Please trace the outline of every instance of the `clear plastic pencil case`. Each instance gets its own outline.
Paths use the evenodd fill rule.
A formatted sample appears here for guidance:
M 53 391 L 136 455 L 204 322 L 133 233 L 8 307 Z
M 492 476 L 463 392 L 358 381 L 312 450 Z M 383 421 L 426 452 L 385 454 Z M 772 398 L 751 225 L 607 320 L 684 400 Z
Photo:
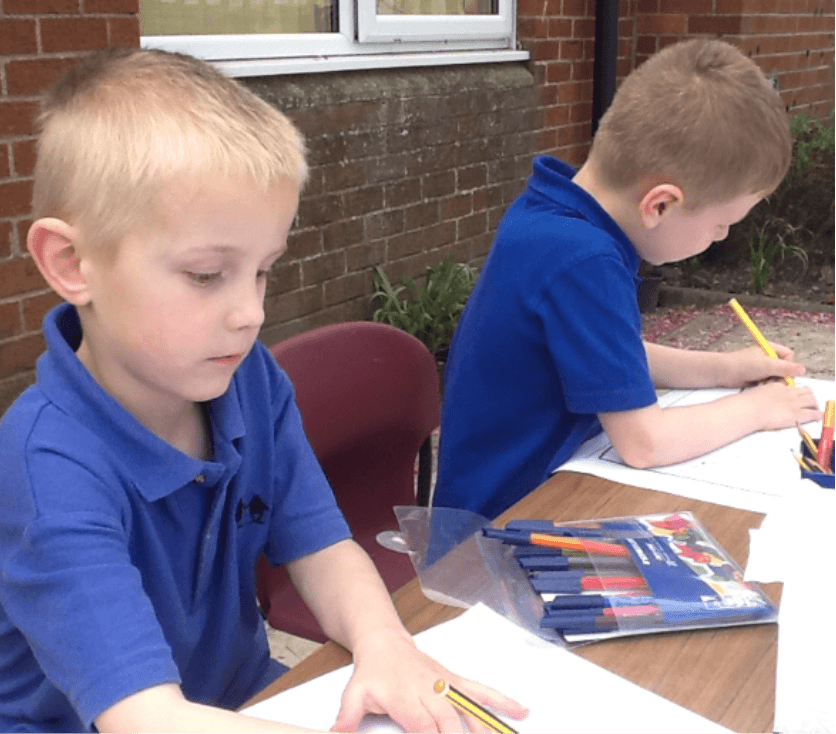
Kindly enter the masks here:
M 756 584 L 744 581 L 742 571 L 690 512 L 682 512 L 581 521 L 512 520 L 500 529 L 476 513 L 442 508 L 395 507 L 403 538 L 425 594 L 434 601 L 466 607 L 481 602 L 540 636 L 565 646 L 613 637 L 708 627 L 746 625 L 777 621 L 777 609 Z

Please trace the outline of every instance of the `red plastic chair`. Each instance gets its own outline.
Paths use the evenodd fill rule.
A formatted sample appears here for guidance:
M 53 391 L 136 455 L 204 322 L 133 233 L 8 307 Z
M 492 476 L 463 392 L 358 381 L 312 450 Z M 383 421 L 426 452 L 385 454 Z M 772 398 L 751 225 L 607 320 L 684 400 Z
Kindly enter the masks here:
M 391 593 L 416 575 L 408 555 L 385 548 L 375 541 L 379 531 L 397 529 L 393 505 L 429 504 L 432 455 L 429 435 L 440 423 L 440 394 L 437 364 L 432 354 L 418 339 L 394 327 L 374 322 L 349 322 L 314 329 L 274 345 L 270 351 L 294 384 L 305 431 L 357 542 L 370 554 Z M 296 591 L 284 567 L 271 567 L 263 555 L 257 565 L 257 597 L 270 626 L 297 636 L 323 642 L 328 639 Z M 418 495 L 415 490 L 415 456 L 419 457 Z

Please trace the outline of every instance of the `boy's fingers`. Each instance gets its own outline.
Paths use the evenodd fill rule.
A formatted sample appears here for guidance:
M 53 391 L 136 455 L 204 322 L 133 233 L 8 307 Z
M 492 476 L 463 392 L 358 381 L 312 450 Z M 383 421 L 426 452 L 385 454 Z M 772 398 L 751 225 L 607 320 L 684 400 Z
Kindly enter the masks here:
M 518 702 L 489 687 L 483 685 L 472 681 L 468 681 L 462 685 L 461 690 L 474 700 L 480 704 L 499 711 L 516 719 L 521 719 L 526 717 L 530 711 L 527 708 Z
M 355 693 L 353 688 L 349 685 L 344 692 L 342 697 L 341 706 L 334 724 L 331 728 L 331 731 L 338 732 L 345 732 L 356 731 L 360 724 L 366 712 L 362 697 L 359 693 Z

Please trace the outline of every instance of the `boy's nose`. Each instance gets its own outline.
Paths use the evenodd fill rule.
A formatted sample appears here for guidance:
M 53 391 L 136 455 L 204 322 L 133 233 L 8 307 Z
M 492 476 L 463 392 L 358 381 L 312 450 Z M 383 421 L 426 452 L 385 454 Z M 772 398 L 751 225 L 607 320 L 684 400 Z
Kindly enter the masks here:
M 262 325 L 265 315 L 263 301 L 264 294 L 259 287 L 245 289 L 240 289 L 230 306 L 228 317 L 228 324 L 231 329 L 236 330 L 258 328 Z

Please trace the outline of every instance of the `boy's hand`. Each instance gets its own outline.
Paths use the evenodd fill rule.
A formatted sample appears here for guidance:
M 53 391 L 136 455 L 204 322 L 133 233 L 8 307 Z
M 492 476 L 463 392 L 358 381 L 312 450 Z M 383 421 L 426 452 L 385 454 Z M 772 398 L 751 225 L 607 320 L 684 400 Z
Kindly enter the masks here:
M 516 702 L 489 688 L 457 676 L 417 649 L 409 635 L 396 631 L 381 631 L 354 647 L 355 671 L 343 694 L 341 708 L 336 721 L 331 730 L 344 732 L 356 730 L 366 713 L 386 714 L 409 732 L 456 732 L 464 730 L 459 715 L 447 699 L 433 690 L 434 682 L 442 678 L 477 702 L 513 718 L 524 718 L 529 711 Z M 467 725 L 472 732 L 488 731 L 479 722 L 468 718 Z
M 755 401 L 761 430 L 769 430 L 786 428 L 812 421 L 821 421 L 823 414 L 812 391 L 805 387 L 790 387 L 783 381 L 771 381 L 744 392 L 742 396 Z
M 729 367 L 729 373 L 726 387 L 743 387 L 772 378 L 799 377 L 805 374 L 806 370 L 803 364 L 796 362 L 793 350 L 780 344 L 770 342 L 779 358 L 777 359 L 767 356 L 759 346 L 752 346 L 728 354 L 732 358 Z

